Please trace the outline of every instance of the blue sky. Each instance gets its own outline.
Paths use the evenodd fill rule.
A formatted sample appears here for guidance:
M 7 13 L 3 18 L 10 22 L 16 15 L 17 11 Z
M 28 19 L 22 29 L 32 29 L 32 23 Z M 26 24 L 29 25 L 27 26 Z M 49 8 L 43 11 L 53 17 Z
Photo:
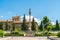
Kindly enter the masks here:
M 60 0 L 0 0 L 0 20 L 7 19 L 11 19 L 11 17 L 16 15 L 16 14 L 20 16 L 23 16 L 24 14 L 28 15 L 29 8 L 31 8 L 32 12 L 32 16 L 34 16 L 34 17 L 42 19 L 44 16 L 48 16 L 51 21 L 55 21 L 57 18 L 60 22 Z M 3 17 L 2 18 L 2 16 L 3 16 Z

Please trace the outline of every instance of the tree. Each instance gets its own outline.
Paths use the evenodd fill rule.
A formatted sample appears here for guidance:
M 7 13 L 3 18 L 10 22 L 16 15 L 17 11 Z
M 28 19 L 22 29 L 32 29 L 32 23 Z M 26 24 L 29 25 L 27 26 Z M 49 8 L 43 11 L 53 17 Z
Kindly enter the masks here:
M 0 37 L 4 37 L 4 31 L 2 30 L 0 30 Z
M 13 32 L 15 29 L 14 23 L 13 22 Z
M 34 17 L 32 21 L 32 25 L 31 29 L 34 31 L 36 31 L 36 29 L 35 24 L 36 26 L 35 22 Z
M 39 27 L 39 31 L 40 29 L 42 32 L 43 28 L 43 25 L 42 20 Z
M 52 25 L 50 23 L 47 28 L 47 31 L 51 31 L 52 29 Z
M 35 24 L 35 31 L 38 32 L 38 25 L 36 21 Z
M 55 29 L 58 30 L 59 30 L 59 24 L 57 19 L 56 21 L 56 25 Z
M 52 29 L 54 32 L 55 28 L 55 25 L 52 25 Z
M 24 13 L 23 21 L 21 29 L 24 31 L 28 30 L 27 29 L 26 22 L 25 15 Z
M 43 19 L 43 25 L 46 30 L 50 22 L 49 21 L 48 17 L 46 16 L 44 16 Z
M 5 30 L 8 30 L 8 22 L 6 22 L 6 25 Z
M 51 32 L 51 28 L 52 29 L 50 24 L 49 23 L 47 30 L 47 37 L 48 39 L 51 33 L 50 30 Z
M 0 24 L 0 29 L 3 30 L 3 25 L 1 21 Z

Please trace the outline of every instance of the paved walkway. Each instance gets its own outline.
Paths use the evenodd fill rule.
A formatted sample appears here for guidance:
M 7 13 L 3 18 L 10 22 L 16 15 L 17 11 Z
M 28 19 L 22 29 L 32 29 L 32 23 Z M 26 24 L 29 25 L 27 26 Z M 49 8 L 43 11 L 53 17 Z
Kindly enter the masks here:
M 3 37 L 5 38 L 0 38 L 0 40 L 47 40 L 47 38 L 45 37 Z

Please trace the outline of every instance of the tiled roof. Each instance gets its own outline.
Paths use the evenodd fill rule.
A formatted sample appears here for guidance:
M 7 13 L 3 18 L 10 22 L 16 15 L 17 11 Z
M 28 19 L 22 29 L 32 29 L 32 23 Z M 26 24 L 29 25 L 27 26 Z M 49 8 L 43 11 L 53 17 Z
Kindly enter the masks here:
M 0 22 L 6 22 L 8 20 L 0 20 Z

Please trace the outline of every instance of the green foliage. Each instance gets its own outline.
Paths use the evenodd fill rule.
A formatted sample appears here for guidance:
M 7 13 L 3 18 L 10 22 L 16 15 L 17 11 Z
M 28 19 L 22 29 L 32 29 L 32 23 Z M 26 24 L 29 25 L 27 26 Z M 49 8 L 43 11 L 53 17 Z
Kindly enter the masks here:
M 5 26 L 6 24 L 5 30 L 8 30 L 8 22 L 6 22 L 6 23 Z
M 49 31 L 50 32 L 45 31 L 45 32 L 40 34 L 37 32 L 35 32 L 35 36 L 57 36 L 57 33 L 52 33 Z
M 14 23 L 13 22 L 13 32 L 15 29 Z
M 47 30 L 50 31 L 52 30 L 52 26 L 50 25 L 49 24 Z
M 35 32 L 35 34 L 38 34 L 38 32 Z
M 47 32 L 47 36 L 50 36 L 51 34 L 51 32 Z
M 19 28 L 15 28 L 14 32 L 15 30 L 15 32 L 19 32 Z
M 43 25 L 42 20 L 39 27 L 39 31 L 40 29 L 42 32 L 43 28 Z
M 44 16 L 43 18 L 43 22 L 45 25 L 48 21 L 49 23 L 49 20 L 47 16 Z
M 23 32 L 19 34 L 21 35 L 19 36 L 25 36 L 25 32 Z
M 24 13 L 23 21 L 21 29 L 24 31 L 27 30 L 26 19 L 25 20 L 25 15 Z
M 52 31 L 55 31 L 55 27 L 56 29 L 55 25 L 52 25 Z
M 15 31 L 11 33 L 5 33 L 4 36 L 25 36 L 25 33 L 23 31 L 22 33 L 16 32 Z
M 34 17 L 32 21 L 32 25 L 31 29 L 34 31 L 38 31 L 38 27 L 36 21 L 35 23 Z
M 5 33 L 4 36 L 11 36 L 11 33 Z
M 15 31 L 21 31 L 21 28 L 15 28 L 14 32 Z
M 48 26 L 50 22 L 49 23 L 49 18 L 46 16 L 44 16 L 42 21 L 43 23 L 44 28 L 47 29 L 47 25 Z
M 57 36 L 57 33 L 51 33 L 50 36 Z
M 10 34 L 19 34 L 19 32 L 15 31 Z
M 35 34 L 35 36 L 44 36 L 41 34 Z
M 43 34 L 39 34 L 38 32 L 35 32 L 35 36 L 43 36 Z
M 20 36 L 25 36 L 25 34 L 20 34 Z
M 57 33 L 53 33 L 49 31 L 50 32 L 45 32 L 45 36 L 57 36 Z
M 31 29 L 34 30 L 35 30 L 35 22 L 34 17 L 32 21 L 32 25 Z
M 23 33 L 13 32 L 12 31 L 11 36 L 24 36 L 24 34 Z
M 11 33 L 11 36 L 25 36 L 25 33 L 24 32 L 20 33 L 18 28 L 14 28 L 16 29 Z
M 15 30 L 10 34 L 19 34 L 19 32 L 17 28 L 15 28 Z
M 57 19 L 56 21 L 56 26 L 55 30 L 59 30 L 59 24 Z
M 17 28 L 15 28 L 15 29 L 12 33 L 11 31 L 11 36 L 19 36 L 19 32 Z
M 57 35 L 59 38 L 60 36 L 60 30 Z
M 3 30 L 3 26 L 2 28 L 3 24 L 2 21 L 1 23 L 0 21 L 0 29 Z
M 2 30 L 0 30 L 0 37 L 3 37 L 4 35 L 4 31 Z
M 44 33 L 42 33 L 44 37 L 45 36 L 50 36 L 51 34 L 51 32 L 49 31 L 44 31 Z
M 19 32 L 15 32 L 15 31 L 11 33 L 11 36 L 20 36 L 20 33 Z

